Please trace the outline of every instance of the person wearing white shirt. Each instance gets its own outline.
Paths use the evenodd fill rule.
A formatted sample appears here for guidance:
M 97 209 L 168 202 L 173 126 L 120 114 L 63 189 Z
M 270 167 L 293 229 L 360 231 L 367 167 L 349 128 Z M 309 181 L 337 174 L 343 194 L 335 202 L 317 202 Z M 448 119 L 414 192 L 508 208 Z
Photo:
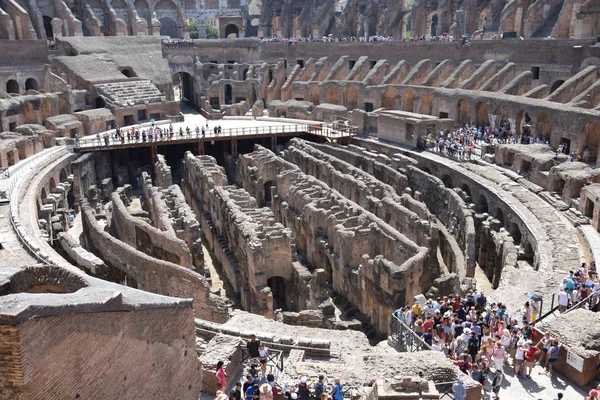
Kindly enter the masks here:
M 568 294 L 565 292 L 564 288 L 561 288 L 558 294 L 559 309 L 561 313 L 567 310 L 569 298 Z

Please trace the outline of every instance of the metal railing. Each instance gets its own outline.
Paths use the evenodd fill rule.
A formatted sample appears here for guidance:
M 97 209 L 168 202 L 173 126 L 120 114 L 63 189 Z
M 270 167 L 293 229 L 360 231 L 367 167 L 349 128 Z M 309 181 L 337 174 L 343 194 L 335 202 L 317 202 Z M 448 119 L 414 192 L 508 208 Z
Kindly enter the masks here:
M 593 307 L 594 297 L 597 295 L 594 293 L 592 293 L 585 298 L 574 304 L 563 313 L 564 314 L 579 308 L 587 307 L 588 310 Z M 551 298 L 551 303 L 549 309 L 547 307 L 545 312 L 542 312 L 542 307 L 540 307 L 540 315 L 538 319 L 537 317 L 536 323 L 544 319 L 558 310 L 559 308 L 557 301 L 555 306 L 555 298 L 558 296 L 554 293 Z M 542 306 L 544 304 L 542 301 Z
M 120 147 L 137 144 L 170 143 L 179 141 L 200 140 L 208 141 L 231 138 L 245 138 L 255 136 L 277 135 L 284 134 L 298 134 L 309 133 L 326 137 L 330 139 L 337 139 L 344 138 L 356 135 L 357 127 L 350 127 L 342 129 L 332 129 L 318 125 L 298 124 L 283 124 L 280 125 L 254 126 L 222 129 L 215 132 L 214 128 L 207 130 L 202 135 L 201 126 L 198 131 L 194 128 L 180 130 L 175 128 L 172 134 L 167 129 L 163 129 L 162 134 L 145 135 L 139 134 L 127 136 L 127 134 L 120 138 L 114 136 L 114 131 L 109 131 L 99 134 L 92 138 L 88 137 L 79 140 L 76 147 L 80 149 L 85 148 L 97 148 Z M 123 127 L 122 132 L 130 131 L 131 130 Z
M 443 382 L 435 383 L 436 388 L 440 394 L 440 399 L 454 399 L 454 393 L 452 389 L 453 385 L 458 381 L 450 381 L 448 382 Z
M 413 352 L 427 350 L 433 350 L 429 345 L 408 326 L 395 315 L 392 315 L 392 319 L 391 324 L 392 332 L 389 338 L 392 345 L 400 352 Z
M 267 369 L 271 368 L 270 369 L 272 373 L 276 379 L 280 376 L 283 371 L 284 367 L 283 358 L 283 351 L 269 348 L 267 356 Z M 258 365 L 260 365 L 259 357 L 252 357 L 248 352 L 247 348 L 240 347 L 242 354 L 242 365 L 249 365 L 254 360 L 256 360 Z

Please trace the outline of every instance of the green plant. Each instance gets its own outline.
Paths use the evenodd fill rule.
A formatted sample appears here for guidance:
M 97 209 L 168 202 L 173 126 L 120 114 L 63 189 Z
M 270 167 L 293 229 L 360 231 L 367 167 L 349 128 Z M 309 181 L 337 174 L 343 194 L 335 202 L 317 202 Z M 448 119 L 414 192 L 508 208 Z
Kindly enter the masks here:
M 218 39 L 219 37 L 219 30 L 215 27 L 209 24 L 207 24 L 206 27 L 206 38 L 209 39 Z
M 196 19 L 190 18 L 188 22 L 189 26 L 189 31 L 191 40 L 192 39 L 198 39 L 198 24 Z

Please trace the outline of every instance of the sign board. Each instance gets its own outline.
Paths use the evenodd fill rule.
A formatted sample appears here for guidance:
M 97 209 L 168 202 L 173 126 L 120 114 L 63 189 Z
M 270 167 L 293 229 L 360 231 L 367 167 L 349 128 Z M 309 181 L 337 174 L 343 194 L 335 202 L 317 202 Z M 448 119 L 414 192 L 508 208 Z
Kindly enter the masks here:
M 567 353 L 566 359 L 566 363 L 574 368 L 580 372 L 584 371 L 583 370 L 584 359 L 570 350 L 568 350 Z

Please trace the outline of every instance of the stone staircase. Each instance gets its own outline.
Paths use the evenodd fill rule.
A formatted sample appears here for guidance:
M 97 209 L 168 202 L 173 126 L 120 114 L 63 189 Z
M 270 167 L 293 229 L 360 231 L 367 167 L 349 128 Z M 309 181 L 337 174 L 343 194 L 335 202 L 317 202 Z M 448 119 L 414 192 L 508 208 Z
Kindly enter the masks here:
M 144 105 L 166 101 L 166 98 L 154 84 L 148 80 L 135 80 L 133 81 L 119 82 L 100 84 L 94 86 L 98 93 L 104 96 L 107 101 L 117 107 L 130 107 L 140 105 Z

